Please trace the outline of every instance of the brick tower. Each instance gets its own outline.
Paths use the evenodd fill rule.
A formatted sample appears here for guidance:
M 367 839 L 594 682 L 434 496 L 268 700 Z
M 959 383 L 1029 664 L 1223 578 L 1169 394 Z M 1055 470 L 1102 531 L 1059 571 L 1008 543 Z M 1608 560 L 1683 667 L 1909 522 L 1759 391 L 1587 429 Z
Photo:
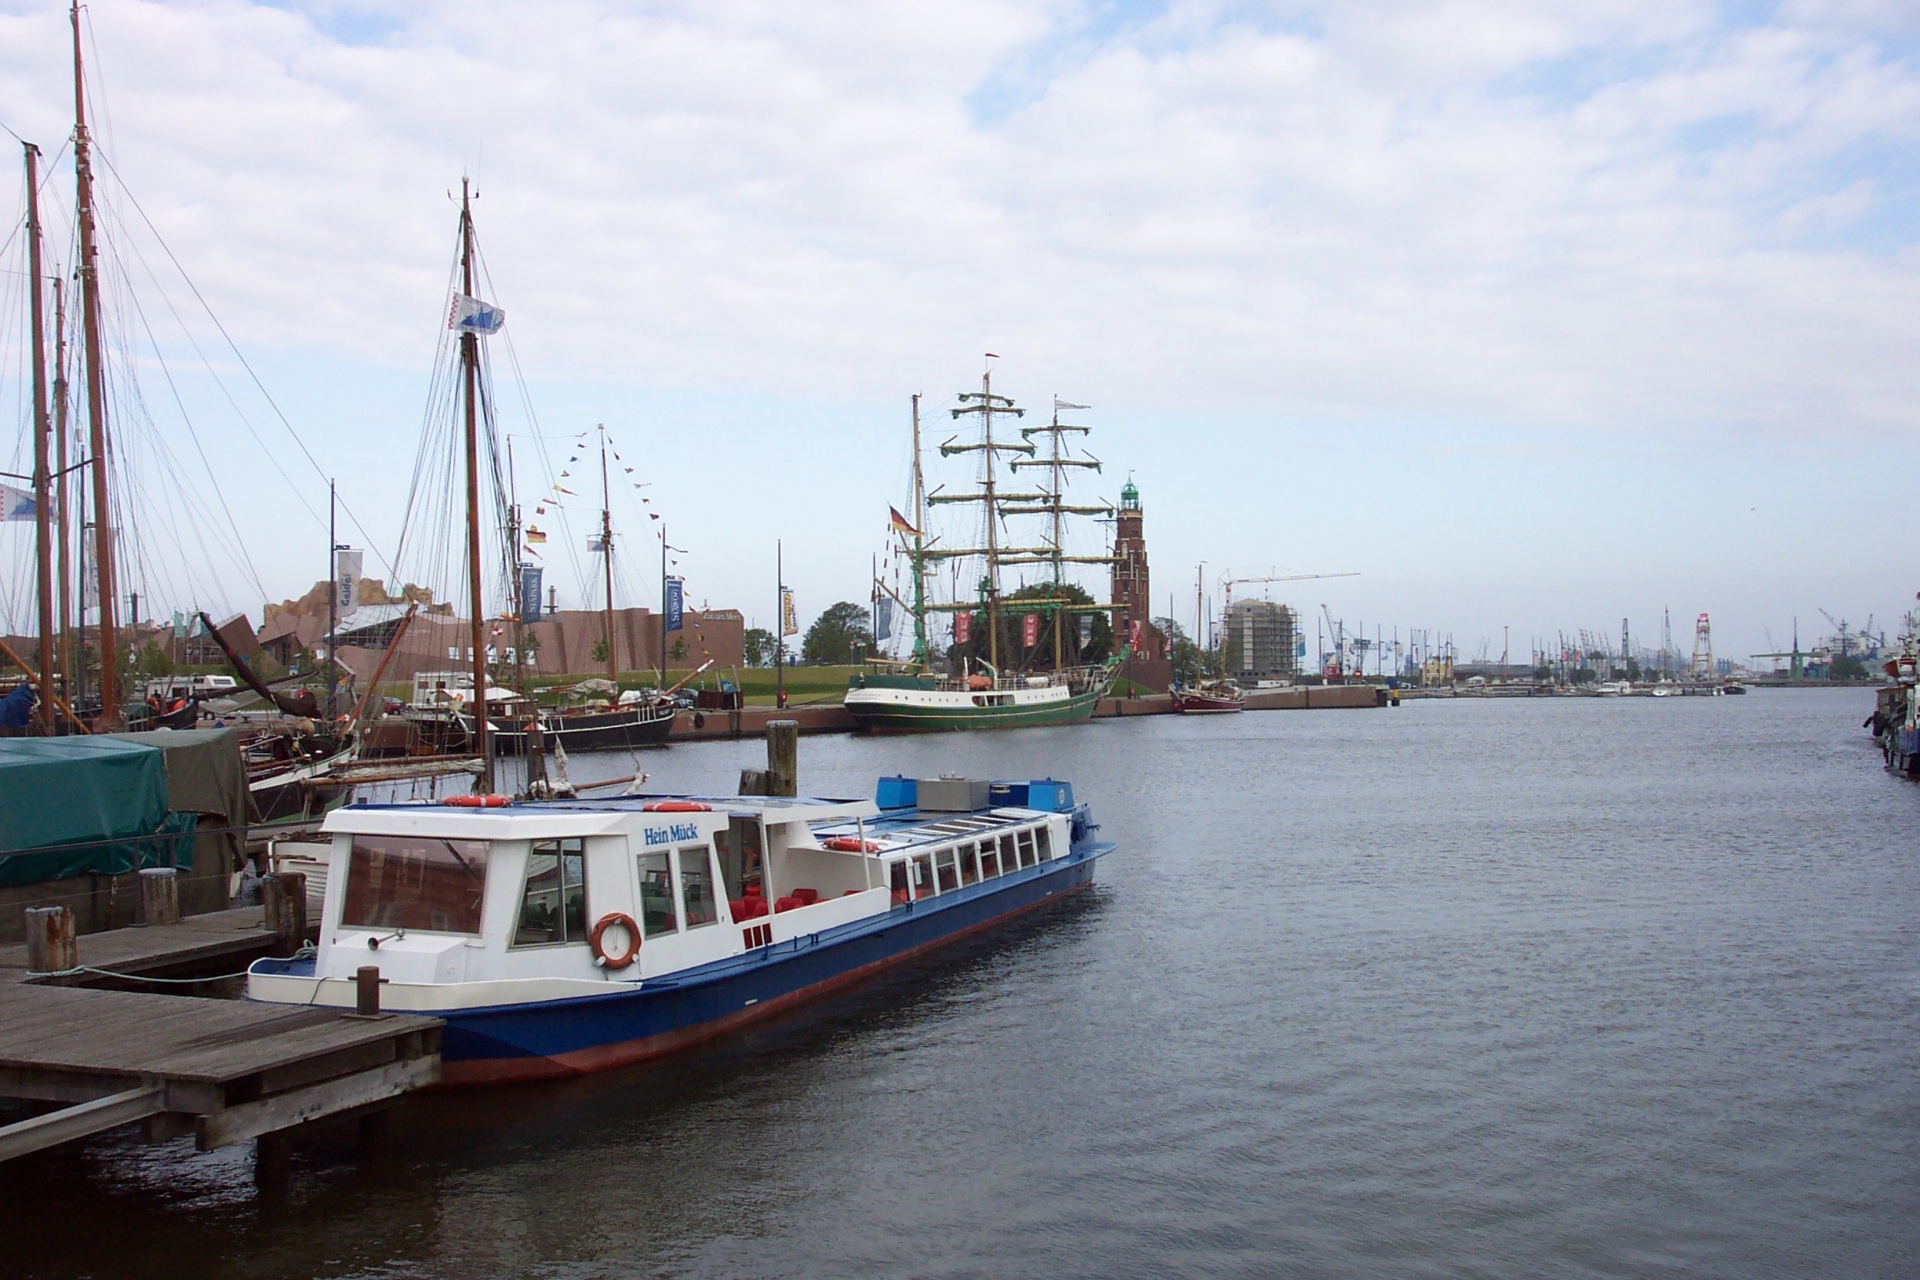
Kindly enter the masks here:
M 1143 529 L 1143 516 L 1138 489 L 1130 478 L 1122 490 L 1116 521 L 1111 602 L 1125 607 L 1114 612 L 1115 647 L 1124 643 L 1132 633 L 1132 624 L 1138 622 L 1140 630 L 1137 645 L 1138 656 L 1151 660 L 1164 658 L 1164 640 L 1151 623 L 1149 567 Z

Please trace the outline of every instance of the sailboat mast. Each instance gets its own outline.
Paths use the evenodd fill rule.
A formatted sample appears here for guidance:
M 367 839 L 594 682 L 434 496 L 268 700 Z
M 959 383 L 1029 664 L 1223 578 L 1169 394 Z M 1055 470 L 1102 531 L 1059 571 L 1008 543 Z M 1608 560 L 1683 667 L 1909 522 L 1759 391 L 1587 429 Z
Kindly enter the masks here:
M 30 337 L 34 460 L 33 484 L 36 508 L 37 583 L 40 633 L 38 651 L 39 674 L 38 707 L 42 733 L 51 735 L 54 729 L 53 704 L 54 627 L 51 508 L 44 314 L 42 291 L 42 239 L 38 208 L 38 147 L 24 141 L 29 279 Z
M 475 748 L 481 760 L 481 772 L 475 784 L 478 792 L 493 792 L 493 768 L 486 701 L 488 683 L 484 633 L 479 502 L 480 485 L 477 411 L 477 336 L 470 328 L 460 333 L 460 351 L 464 390 L 464 437 L 467 489 L 467 526 L 471 661 L 473 682 L 472 710 Z M 472 253 L 473 243 L 469 180 L 463 176 L 461 215 L 461 255 L 462 293 L 474 297 Z
M 70 553 L 71 539 L 68 502 L 72 482 L 68 472 L 68 442 L 64 291 L 62 279 L 57 275 L 52 278 L 55 317 L 53 381 L 53 426 L 56 448 L 55 455 L 58 481 L 57 522 L 58 634 L 60 638 L 58 663 L 63 691 L 71 702 L 73 697 L 72 674 L 77 664 L 71 632 Z
M 87 130 L 78 0 L 73 0 L 70 9 L 73 44 L 75 119 L 74 138 L 85 368 L 87 383 L 93 500 L 95 519 L 95 559 L 98 582 L 101 711 L 96 726 L 109 732 L 123 727 L 117 654 L 116 593 L 108 488 L 104 382 L 100 336 L 99 297 L 89 134 Z
M 986 524 L 986 540 L 987 573 L 986 577 L 989 662 L 997 676 L 1000 667 L 997 643 L 998 595 L 997 507 L 995 497 L 994 448 L 992 426 L 994 409 L 990 386 L 990 367 L 983 372 L 982 412 L 985 464 L 985 477 L 983 487 Z
M 608 677 L 614 688 L 612 698 L 616 706 L 618 702 L 618 681 L 613 620 L 613 550 L 610 521 L 610 503 L 604 425 L 598 429 L 603 480 L 602 545 L 606 592 L 604 620 L 607 647 Z
M 925 664 L 930 656 L 925 623 L 925 573 L 924 562 L 925 494 L 920 435 L 920 394 L 912 396 L 912 438 L 914 507 L 913 572 L 915 641 L 914 661 Z
M 511 550 L 509 588 L 513 619 L 514 676 L 516 689 L 523 695 L 528 693 L 524 654 L 524 577 L 521 556 L 521 513 L 517 503 L 517 487 L 515 481 L 511 434 L 506 437 L 508 491 L 508 544 Z

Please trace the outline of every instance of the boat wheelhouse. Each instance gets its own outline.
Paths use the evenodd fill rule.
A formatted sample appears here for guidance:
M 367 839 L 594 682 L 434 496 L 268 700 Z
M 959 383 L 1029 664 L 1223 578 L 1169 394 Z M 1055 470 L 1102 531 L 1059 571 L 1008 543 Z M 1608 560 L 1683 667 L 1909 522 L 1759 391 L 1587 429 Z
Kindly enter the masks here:
M 499 797 L 460 797 L 461 804 L 353 805 L 325 821 L 332 842 L 316 955 L 258 962 L 249 971 L 249 998 L 305 1006 L 354 1007 L 358 970 L 378 968 L 383 1008 L 445 1017 L 443 1082 L 455 1084 L 523 1080 L 594 1070 L 671 1052 L 820 995 L 1090 884 L 1095 860 L 1110 850 L 1066 781 L 998 782 L 888 778 L 874 800 L 683 796 L 510 803 Z

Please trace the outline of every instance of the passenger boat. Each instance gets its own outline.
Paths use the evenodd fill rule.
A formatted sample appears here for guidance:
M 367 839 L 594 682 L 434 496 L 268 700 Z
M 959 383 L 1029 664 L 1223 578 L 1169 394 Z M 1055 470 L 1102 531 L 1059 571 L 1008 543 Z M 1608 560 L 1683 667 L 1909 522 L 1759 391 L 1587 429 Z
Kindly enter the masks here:
M 1177 687 L 1172 692 L 1175 709 L 1182 714 L 1218 714 L 1239 712 L 1245 709 L 1246 696 L 1236 682 L 1226 679 L 1205 681 L 1193 686 Z
M 1066 782 L 884 779 L 874 800 L 683 796 L 532 802 L 463 795 L 437 804 L 355 805 L 333 812 L 323 828 L 332 838 L 316 955 L 255 962 L 248 974 L 248 998 L 297 1006 L 354 1007 L 357 971 L 378 968 L 382 1008 L 443 1017 L 443 1084 L 521 1081 L 585 1072 L 666 1054 L 813 999 L 1091 884 L 1095 860 L 1111 850 Z

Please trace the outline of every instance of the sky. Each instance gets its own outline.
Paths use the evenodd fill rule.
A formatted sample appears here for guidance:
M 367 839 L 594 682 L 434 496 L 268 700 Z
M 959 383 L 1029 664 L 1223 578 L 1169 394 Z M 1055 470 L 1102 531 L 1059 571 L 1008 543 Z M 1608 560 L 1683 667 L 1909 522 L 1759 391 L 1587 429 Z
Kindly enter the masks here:
M 486 296 L 509 316 L 489 351 L 520 498 L 545 492 L 598 423 L 635 472 L 615 503 L 625 603 L 655 603 L 661 523 L 692 602 L 773 617 L 776 546 L 804 620 L 838 599 L 864 600 L 891 506 L 907 506 L 911 395 L 936 445 L 993 351 L 994 387 L 1044 417 L 1055 395 L 1077 403 L 1103 470 L 1077 478 L 1076 497 L 1112 501 L 1130 474 L 1141 491 L 1156 598 L 1186 621 L 1232 577 L 1349 572 L 1357 577 L 1233 588 L 1389 635 L 1417 628 L 1494 657 L 1577 628 L 1657 642 L 1664 610 L 1683 649 L 1705 610 L 1719 656 L 1744 657 L 1831 630 L 1821 612 L 1890 629 L 1920 588 L 1908 525 L 1920 438 L 1920 8 L 1897 3 L 1074 3 L 381 3 L 91 3 L 82 20 L 100 164 L 118 425 L 147 612 L 250 610 L 301 592 L 325 572 L 327 477 L 338 479 L 342 532 L 377 569 L 397 554 L 410 493 L 445 498 L 454 476 L 413 477 L 443 342 L 461 178 L 474 181 Z M 0 0 L 0 123 L 43 149 L 49 252 L 72 261 L 71 54 L 63 6 Z M 0 471 L 25 471 L 22 237 L 1 253 Z M 563 607 L 588 603 L 583 541 L 599 505 L 587 491 L 553 528 L 547 566 Z M 0 527 L 0 627 L 30 626 L 25 525 Z M 934 458 L 931 483 L 966 484 L 965 471 Z M 0 188 L 15 221 L 25 198 L 19 180 Z

